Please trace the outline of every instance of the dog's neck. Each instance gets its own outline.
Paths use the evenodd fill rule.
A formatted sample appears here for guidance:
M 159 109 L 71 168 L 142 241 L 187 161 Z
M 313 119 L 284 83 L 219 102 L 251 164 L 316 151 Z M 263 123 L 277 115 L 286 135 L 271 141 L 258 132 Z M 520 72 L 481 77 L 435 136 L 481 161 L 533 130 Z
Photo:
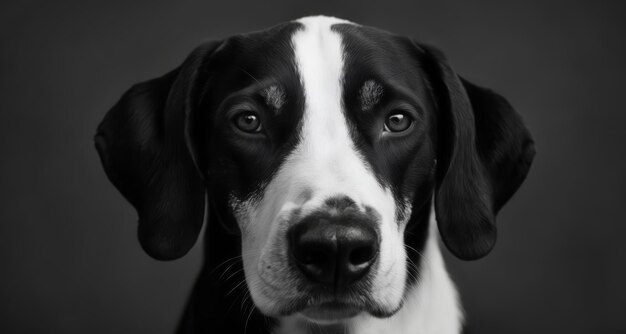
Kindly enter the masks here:
M 393 317 L 381 319 L 366 315 L 356 316 L 347 326 L 337 330 L 338 333 L 346 333 L 346 327 L 348 334 L 374 334 L 383 333 L 406 334 L 429 334 L 433 333 L 442 334 L 457 334 L 461 332 L 463 319 L 463 315 L 459 305 L 457 291 L 449 276 L 439 247 L 436 221 L 431 213 L 428 239 L 424 249 L 419 278 L 408 294 L 403 306 Z M 320 332 L 316 326 L 308 323 L 298 316 L 291 316 L 281 319 L 279 326 L 274 330 L 273 334 L 311 334 Z

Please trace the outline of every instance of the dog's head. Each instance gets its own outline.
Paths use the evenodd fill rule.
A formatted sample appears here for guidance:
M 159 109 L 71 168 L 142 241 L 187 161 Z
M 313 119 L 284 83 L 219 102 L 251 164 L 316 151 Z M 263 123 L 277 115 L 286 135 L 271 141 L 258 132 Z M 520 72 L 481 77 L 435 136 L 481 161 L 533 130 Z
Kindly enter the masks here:
M 139 238 L 144 249 L 156 259 L 175 259 L 185 254 L 193 245 L 209 210 L 208 224 L 222 224 L 219 229 L 240 235 L 245 277 L 254 303 L 266 315 L 281 316 L 299 312 L 316 321 L 325 321 L 366 312 L 378 317 L 390 316 L 401 307 L 404 295 L 419 273 L 419 255 L 428 234 L 428 218 L 433 202 L 440 232 L 450 252 L 463 259 L 478 259 L 491 251 L 496 239 L 495 214 L 523 182 L 534 155 L 533 142 L 519 115 L 495 92 L 473 85 L 455 74 L 440 52 L 401 36 L 329 18 L 313 17 L 280 25 L 266 31 L 236 36 L 217 42 L 209 42 L 194 50 L 181 66 L 164 76 L 133 86 L 109 112 L 97 131 L 96 144 L 109 178 L 139 212 Z

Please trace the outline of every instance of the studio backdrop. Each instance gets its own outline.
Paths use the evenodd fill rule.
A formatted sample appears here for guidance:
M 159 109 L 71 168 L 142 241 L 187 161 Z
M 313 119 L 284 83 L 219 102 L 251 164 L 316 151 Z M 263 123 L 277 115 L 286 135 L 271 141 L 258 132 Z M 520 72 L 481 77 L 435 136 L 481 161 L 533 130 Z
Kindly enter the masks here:
M 498 216 L 498 241 L 492 253 L 478 261 L 463 262 L 443 250 L 452 277 L 459 289 L 469 328 L 477 333 L 626 333 L 626 273 L 626 177 L 624 85 L 626 50 L 624 5 L 617 1 L 307 1 L 154 1 L 93 2 L 83 1 L 3 1 L 0 5 L 0 333 L 173 333 L 200 267 L 203 243 L 200 239 L 188 255 L 174 262 L 157 262 L 144 253 L 136 239 L 137 213 L 108 181 L 91 140 L 103 115 L 132 84 L 157 76 L 177 66 L 192 49 L 204 41 L 266 28 L 278 23 L 313 14 L 332 15 L 415 38 L 443 49 L 456 72 L 478 84 L 495 89 L 509 100 L 524 119 L 536 142 L 537 155 L 526 182 Z

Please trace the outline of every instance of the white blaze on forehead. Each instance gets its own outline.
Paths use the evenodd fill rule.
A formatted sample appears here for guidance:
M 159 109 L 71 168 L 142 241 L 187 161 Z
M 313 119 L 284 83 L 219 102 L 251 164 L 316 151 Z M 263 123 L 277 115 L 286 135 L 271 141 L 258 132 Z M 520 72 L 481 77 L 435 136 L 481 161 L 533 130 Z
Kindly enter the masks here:
M 343 71 L 343 52 L 340 35 L 330 29 L 336 21 L 330 18 L 306 18 L 299 21 L 304 24 L 304 29 L 296 33 L 293 38 L 297 66 L 305 93 L 305 108 L 302 138 L 307 150 L 316 150 L 324 152 L 332 148 L 334 143 L 339 145 L 349 143 L 350 141 L 342 111 L 342 90 L 341 83 Z
M 312 193 L 312 200 L 303 206 L 303 214 L 310 209 L 319 209 L 321 202 L 332 196 L 347 196 L 360 205 L 370 207 L 380 214 L 379 230 L 381 243 L 380 247 L 378 272 L 388 275 L 378 274 L 373 283 L 372 296 L 385 306 L 397 305 L 402 295 L 405 275 L 403 240 L 404 222 L 396 222 L 395 215 L 396 205 L 390 189 L 381 186 L 377 180 L 371 167 L 356 148 L 351 136 L 342 101 L 344 70 L 344 51 L 340 34 L 332 29 L 332 25 L 346 22 L 332 18 L 315 17 L 299 20 L 305 26 L 293 35 L 292 42 L 294 46 L 295 60 L 304 90 L 305 100 L 305 109 L 302 124 L 301 141 L 283 167 L 293 184 L 299 184 Z M 304 190 L 293 190 L 291 197 Z
M 384 189 L 378 182 L 370 166 L 357 150 L 351 137 L 349 125 L 345 116 L 342 98 L 344 69 L 344 53 L 341 36 L 338 32 L 332 30 L 332 25 L 347 22 L 327 17 L 311 17 L 298 20 L 305 26 L 293 35 L 292 41 L 294 48 L 295 60 L 304 91 L 305 101 L 305 108 L 302 122 L 301 141 L 287 161 L 284 170 L 291 174 L 306 176 L 304 183 L 308 183 L 315 198 L 320 192 L 326 195 L 346 195 L 358 203 L 372 206 L 384 215 L 387 209 L 393 210 L 394 202 L 389 203 L 391 207 L 381 207 L 381 203 L 392 197 L 389 189 Z

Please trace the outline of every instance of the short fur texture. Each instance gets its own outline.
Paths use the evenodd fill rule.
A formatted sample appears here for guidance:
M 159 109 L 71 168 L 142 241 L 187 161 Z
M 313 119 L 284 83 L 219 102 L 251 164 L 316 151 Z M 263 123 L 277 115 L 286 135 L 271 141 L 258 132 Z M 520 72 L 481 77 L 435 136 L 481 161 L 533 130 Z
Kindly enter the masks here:
M 501 95 L 473 84 L 457 75 L 440 51 L 408 38 L 334 18 L 317 16 L 299 19 L 262 31 L 206 43 L 194 50 L 181 66 L 163 76 L 133 86 L 107 114 L 96 133 L 95 144 L 109 179 L 136 209 L 139 216 L 138 238 L 148 255 L 160 260 L 174 260 L 186 254 L 195 242 L 202 227 L 206 223 L 205 262 L 180 325 L 178 333 L 461 333 L 462 316 L 455 288 L 446 271 L 438 243 L 439 234 L 450 251 L 460 259 L 473 260 L 487 255 L 496 242 L 495 216 L 524 181 L 534 157 L 534 143 L 520 116 Z M 353 282 L 335 279 L 334 289 L 311 278 L 294 254 L 293 231 L 313 223 L 354 232 L 365 228 L 375 235 L 376 251 L 367 258 L 367 270 Z M 354 310 L 354 314 L 333 318 L 345 310 Z M 342 311 L 327 311 L 338 306 Z

